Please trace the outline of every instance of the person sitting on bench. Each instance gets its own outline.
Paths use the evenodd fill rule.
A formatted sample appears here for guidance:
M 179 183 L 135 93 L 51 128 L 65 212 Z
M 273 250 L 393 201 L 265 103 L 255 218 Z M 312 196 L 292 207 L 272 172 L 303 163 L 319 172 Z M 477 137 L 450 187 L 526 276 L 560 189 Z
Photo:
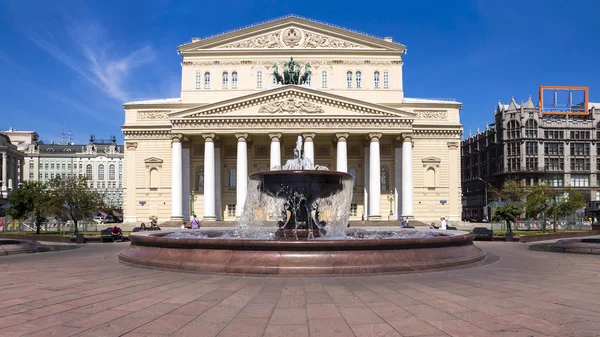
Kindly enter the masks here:
M 113 241 L 115 242 L 119 242 L 123 241 L 122 232 L 122 230 L 118 227 L 116 225 L 112 228 L 111 232 L 113 237 Z

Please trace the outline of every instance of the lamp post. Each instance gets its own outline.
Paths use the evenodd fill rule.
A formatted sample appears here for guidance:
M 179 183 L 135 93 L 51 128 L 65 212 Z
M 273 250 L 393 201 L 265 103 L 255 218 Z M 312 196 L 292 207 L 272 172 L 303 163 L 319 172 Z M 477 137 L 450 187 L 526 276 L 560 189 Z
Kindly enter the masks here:
M 389 215 L 388 220 L 391 220 L 393 216 L 393 207 L 394 195 L 392 191 L 390 191 L 390 193 L 388 197 L 388 201 L 390 202 L 390 211 Z
M 484 203 L 483 212 L 485 217 L 488 218 L 487 209 L 487 203 L 488 205 L 487 196 L 487 182 L 481 178 L 478 177 L 473 180 L 478 180 L 483 182 L 484 184 L 484 194 L 485 192 L 484 199 Z
M 195 195 L 195 191 L 193 190 L 191 191 L 190 200 L 190 205 L 191 215 L 193 215 L 195 214 L 194 209 Z

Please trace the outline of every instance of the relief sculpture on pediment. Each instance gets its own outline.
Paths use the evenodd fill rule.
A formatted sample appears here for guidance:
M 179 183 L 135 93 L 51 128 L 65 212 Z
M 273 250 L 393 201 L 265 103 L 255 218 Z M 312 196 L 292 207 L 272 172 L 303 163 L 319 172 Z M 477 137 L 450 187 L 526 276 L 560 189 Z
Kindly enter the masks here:
M 298 113 L 324 113 L 322 106 L 311 102 L 302 100 L 295 98 L 288 98 L 288 99 L 267 103 L 259 108 L 259 113 L 267 113 L 271 114 L 282 113 L 287 113 L 291 114 Z
M 219 47 L 226 49 L 261 49 L 284 48 L 322 48 L 337 49 L 350 48 L 354 49 L 359 48 L 367 48 L 366 46 L 332 37 L 319 34 L 293 27 L 289 27 L 282 30 L 261 35 L 240 41 L 233 42 Z
M 262 48 L 271 48 L 284 47 L 280 40 L 280 32 L 275 32 L 273 33 L 266 34 L 246 40 L 235 42 L 221 47 L 223 48 L 232 49 Z

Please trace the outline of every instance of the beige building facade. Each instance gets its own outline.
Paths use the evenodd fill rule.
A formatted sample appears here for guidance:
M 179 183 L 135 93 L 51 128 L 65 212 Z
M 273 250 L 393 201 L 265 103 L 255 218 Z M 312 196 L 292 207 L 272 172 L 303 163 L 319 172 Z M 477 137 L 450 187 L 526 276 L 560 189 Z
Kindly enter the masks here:
M 351 219 L 396 219 L 401 216 L 427 221 L 443 216 L 458 221 L 461 211 L 460 172 L 460 103 L 450 100 L 405 98 L 402 75 L 406 47 L 388 38 L 381 39 L 303 18 L 291 16 L 203 39 L 194 39 L 178 48 L 182 61 L 181 95 L 177 98 L 125 102 L 125 122 L 122 128 L 125 140 L 124 175 L 124 221 L 139 222 L 155 216 L 164 221 L 188 218 L 193 213 L 206 220 L 234 221 L 241 213 L 247 192 L 247 178 L 250 173 L 279 167 L 292 157 L 298 135 L 303 137 L 305 154 L 316 164 L 354 175 L 353 198 L 350 207 Z M 274 63 L 283 75 L 283 64 L 291 58 L 299 63 L 303 73 L 310 67 L 311 74 L 303 85 L 283 85 L 274 79 Z

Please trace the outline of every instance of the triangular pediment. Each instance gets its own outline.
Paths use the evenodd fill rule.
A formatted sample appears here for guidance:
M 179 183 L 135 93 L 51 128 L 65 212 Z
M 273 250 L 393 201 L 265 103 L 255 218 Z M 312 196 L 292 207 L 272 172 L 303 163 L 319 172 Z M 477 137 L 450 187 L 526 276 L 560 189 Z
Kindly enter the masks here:
M 305 86 L 293 85 L 285 85 L 276 87 L 261 92 L 239 97 L 232 99 L 200 106 L 169 114 L 169 119 L 194 119 L 204 117 L 233 117 L 237 118 L 252 117 L 267 118 L 271 117 L 278 118 L 292 116 L 333 117 L 396 117 L 402 119 L 415 119 L 416 113 L 405 111 L 390 107 L 371 103 L 325 92 Z
M 423 158 L 422 161 L 423 164 L 439 164 L 441 163 L 441 159 L 437 157 L 433 156 L 428 156 L 430 157 Z
M 181 54 L 198 52 L 205 50 L 228 50 L 251 49 L 255 50 L 290 49 L 308 50 L 321 49 L 325 50 L 336 49 L 382 50 L 402 52 L 407 48 L 403 45 L 360 33 L 307 19 L 294 16 L 289 16 L 284 18 L 256 25 L 208 38 L 195 40 L 178 48 Z
M 150 158 L 146 158 L 144 161 L 145 164 L 162 164 L 163 162 L 163 160 L 159 158 L 155 157 L 148 157 Z

